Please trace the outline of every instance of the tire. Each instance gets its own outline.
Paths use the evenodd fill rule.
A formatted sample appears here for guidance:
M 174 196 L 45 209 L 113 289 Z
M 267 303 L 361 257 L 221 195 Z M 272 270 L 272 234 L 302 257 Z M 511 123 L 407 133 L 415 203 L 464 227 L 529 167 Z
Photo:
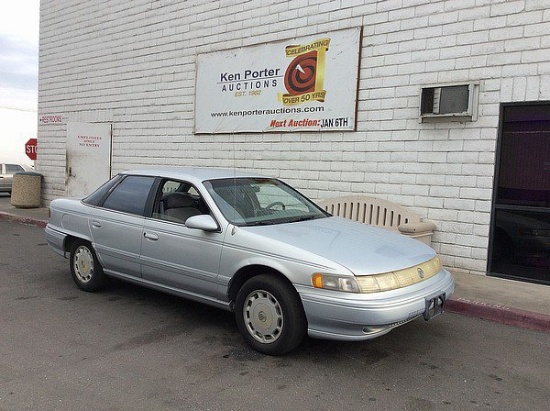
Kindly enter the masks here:
M 282 355 L 296 348 L 303 340 L 307 331 L 307 322 L 300 299 L 295 289 L 288 283 L 272 275 L 261 274 L 250 279 L 242 286 L 237 295 L 235 312 L 237 325 L 242 336 L 249 346 L 255 350 L 264 354 L 277 356 Z
M 106 285 L 107 279 L 93 249 L 90 243 L 85 241 L 79 240 L 72 245 L 70 252 L 70 267 L 73 280 L 80 289 L 87 292 L 93 292 L 98 291 Z

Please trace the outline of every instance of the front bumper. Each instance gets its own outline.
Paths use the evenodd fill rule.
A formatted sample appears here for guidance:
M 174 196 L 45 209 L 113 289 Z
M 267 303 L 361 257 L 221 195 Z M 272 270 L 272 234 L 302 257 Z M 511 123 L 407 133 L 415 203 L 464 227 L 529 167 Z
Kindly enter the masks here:
M 443 269 L 437 274 L 428 280 L 413 286 L 387 292 L 368 294 L 356 294 L 336 292 L 328 292 L 312 288 L 301 288 L 299 291 L 308 322 L 308 333 L 310 337 L 317 338 L 354 341 L 371 339 L 387 333 L 397 327 L 427 313 L 428 309 L 427 302 L 440 296 L 447 300 L 454 291 L 454 281 L 450 273 Z

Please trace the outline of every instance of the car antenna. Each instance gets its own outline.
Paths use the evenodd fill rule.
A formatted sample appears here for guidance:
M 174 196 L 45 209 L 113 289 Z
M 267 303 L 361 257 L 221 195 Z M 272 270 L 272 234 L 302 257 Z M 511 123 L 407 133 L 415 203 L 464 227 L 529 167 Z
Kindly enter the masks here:
M 233 154 L 233 203 L 232 207 L 233 209 L 232 214 L 233 212 L 232 221 L 234 222 L 237 217 L 237 211 L 236 213 L 237 204 L 236 206 L 237 200 L 237 192 L 236 169 L 236 151 L 235 134 L 234 130 L 231 134 Z M 233 235 L 235 235 L 237 229 L 235 224 L 233 222 L 233 227 L 231 233 Z

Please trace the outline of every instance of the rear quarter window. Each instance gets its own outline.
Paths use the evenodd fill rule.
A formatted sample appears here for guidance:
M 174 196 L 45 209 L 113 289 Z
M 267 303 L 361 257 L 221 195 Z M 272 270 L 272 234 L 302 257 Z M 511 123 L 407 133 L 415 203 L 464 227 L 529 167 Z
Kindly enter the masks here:
M 84 197 L 83 202 L 87 204 L 96 206 L 100 204 L 101 202 L 118 182 L 123 178 L 122 175 L 118 174 L 111 179 L 100 187 L 95 191 L 85 198 Z

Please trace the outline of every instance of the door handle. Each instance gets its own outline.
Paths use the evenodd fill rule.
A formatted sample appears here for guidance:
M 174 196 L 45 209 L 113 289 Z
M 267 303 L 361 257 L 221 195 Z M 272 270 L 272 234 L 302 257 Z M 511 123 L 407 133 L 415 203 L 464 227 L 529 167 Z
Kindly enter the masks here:
M 98 221 L 93 221 L 91 222 L 91 226 L 93 226 L 95 228 L 99 228 L 101 227 L 101 223 Z
M 153 241 L 157 241 L 159 238 L 157 234 L 152 233 L 144 232 L 144 237 L 148 239 Z

